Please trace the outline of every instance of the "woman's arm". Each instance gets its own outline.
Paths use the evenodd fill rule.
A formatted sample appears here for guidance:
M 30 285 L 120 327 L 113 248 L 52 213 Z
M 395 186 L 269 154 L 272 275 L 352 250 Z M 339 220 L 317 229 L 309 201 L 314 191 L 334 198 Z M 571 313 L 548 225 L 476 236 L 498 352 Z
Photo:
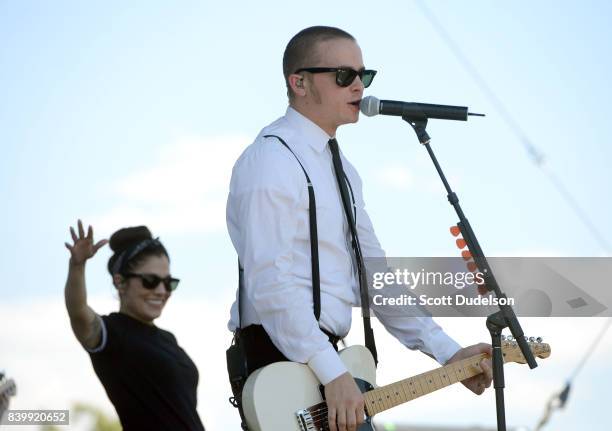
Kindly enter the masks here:
M 103 239 L 94 245 L 93 236 L 93 230 L 90 225 L 86 236 L 80 219 L 78 225 L 78 237 L 71 226 L 70 231 L 73 241 L 73 245 L 65 244 L 71 254 L 69 265 L 68 276 L 65 288 L 65 301 L 74 334 L 80 343 L 87 349 L 94 349 L 100 343 L 101 333 L 101 319 L 87 303 L 87 296 L 85 278 L 85 266 L 88 259 L 94 256 L 98 249 L 105 245 L 108 241 Z

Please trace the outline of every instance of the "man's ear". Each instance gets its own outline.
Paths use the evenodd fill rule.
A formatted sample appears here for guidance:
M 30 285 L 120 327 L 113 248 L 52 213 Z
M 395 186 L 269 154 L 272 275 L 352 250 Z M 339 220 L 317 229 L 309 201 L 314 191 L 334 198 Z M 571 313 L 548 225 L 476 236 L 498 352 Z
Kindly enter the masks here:
M 292 74 L 288 76 L 288 81 L 292 91 L 296 97 L 297 96 L 302 97 L 306 95 L 305 85 L 305 81 L 303 76 L 298 74 Z
M 123 290 L 125 286 L 125 280 L 123 276 L 119 274 L 114 274 L 112 277 L 114 286 L 119 290 Z

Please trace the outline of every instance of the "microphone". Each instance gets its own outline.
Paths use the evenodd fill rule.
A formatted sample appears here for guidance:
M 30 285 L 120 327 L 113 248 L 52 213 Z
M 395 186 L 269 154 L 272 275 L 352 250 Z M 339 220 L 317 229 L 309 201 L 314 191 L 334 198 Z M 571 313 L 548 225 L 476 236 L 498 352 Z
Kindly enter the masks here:
M 484 116 L 484 114 L 469 113 L 467 107 L 446 105 L 406 102 L 386 100 L 380 100 L 373 96 L 367 96 L 360 101 L 360 109 L 363 114 L 367 116 L 374 116 L 378 114 L 396 116 L 400 116 L 406 119 L 415 121 L 419 120 L 434 119 L 443 119 L 450 120 L 467 121 L 469 115 L 476 116 Z

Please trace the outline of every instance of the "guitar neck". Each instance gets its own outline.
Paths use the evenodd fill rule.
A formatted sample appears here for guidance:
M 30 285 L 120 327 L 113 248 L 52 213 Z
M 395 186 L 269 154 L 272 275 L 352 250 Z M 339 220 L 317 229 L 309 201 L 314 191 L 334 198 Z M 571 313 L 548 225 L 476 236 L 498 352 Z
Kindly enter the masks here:
M 365 393 L 364 395 L 367 412 L 371 416 L 430 393 L 479 374 L 483 372 L 479 364 L 488 355 L 480 354 L 453 363 L 388 385 L 383 386 Z

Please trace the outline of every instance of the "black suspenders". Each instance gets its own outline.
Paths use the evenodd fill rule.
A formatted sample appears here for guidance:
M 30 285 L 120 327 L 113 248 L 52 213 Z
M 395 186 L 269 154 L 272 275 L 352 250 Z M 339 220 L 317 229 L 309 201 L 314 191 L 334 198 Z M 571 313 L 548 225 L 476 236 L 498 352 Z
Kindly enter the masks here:
M 316 214 L 316 203 L 314 189 L 311 181 L 304 167 L 294 152 L 283 139 L 275 135 L 265 135 L 264 138 L 275 137 L 292 153 L 303 171 L 307 181 L 309 200 L 309 219 L 311 259 L 312 284 L 313 290 L 313 307 L 316 320 L 319 322 L 321 310 L 320 287 L 320 276 L 319 265 L 318 242 L 317 223 Z
M 230 398 L 230 403 L 239 409 L 242 422 L 241 426 L 243 430 L 247 430 L 246 421 L 242 410 L 241 399 L 241 391 L 248 375 L 245 349 L 240 339 L 240 331 L 242 327 L 242 301 L 244 280 L 243 276 L 244 270 L 238 260 L 239 279 L 238 306 L 239 322 L 232 345 L 226 352 L 228 371 L 234 397 Z M 294 156 L 303 171 L 307 181 L 309 200 L 309 218 L 311 253 L 311 262 L 313 297 L 313 306 L 315 318 L 319 322 L 321 310 L 320 281 L 317 226 L 316 213 L 316 203 L 313 185 L 304 167 L 298 157 L 284 140 L 277 135 L 264 135 L 264 138 L 277 138 Z M 366 341 L 366 345 L 372 353 L 376 361 L 376 348 L 372 337 L 371 343 Z M 355 200 L 353 190 L 345 173 L 345 177 L 354 205 Z M 356 223 L 356 207 L 354 206 L 354 219 Z M 362 308 L 370 305 L 362 304 Z M 360 285 L 360 290 L 365 287 Z
M 294 156 L 303 171 L 307 181 L 309 198 L 309 216 L 310 234 L 313 296 L 313 305 L 315 317 L 319 321 L 321 309 L 320 290 L 320 276 L 319 265 L 318 242 L 316 212 L 316 204 L 314 190 L 312 183 L 304 167 L 298 157 L 284 140 L 276 135 L 264 135 L 264 138 L 277 138 Z M 362 312 L 364 319 L 364 325 L 366 333 L 366 346 L 372 354 L 376 363 L 378 363 L 375 342 L 369 320 L 364 316 L 369 316 L 369 313 Z M 351 184 L 345 173 L 345 179 L 348 186 L 353 204 L 355 225 L 356 227 L 357 213 L 355 203 L 355 198 Z M 240 269 L 238 304 L 240 317 L 239 318 L 239 328 L 242 327 L 240 304 L 240 299 L 242 287 L 242 270 L 239 262 L 239 271 Z M 362 310 L 370 311 L 365 308 L 370 306 L 367 302 L 364 304 L 363 297 L 367 298 L 367 293 L 362 293 Z M 368 288 L 360 284 L 360 290 Z

